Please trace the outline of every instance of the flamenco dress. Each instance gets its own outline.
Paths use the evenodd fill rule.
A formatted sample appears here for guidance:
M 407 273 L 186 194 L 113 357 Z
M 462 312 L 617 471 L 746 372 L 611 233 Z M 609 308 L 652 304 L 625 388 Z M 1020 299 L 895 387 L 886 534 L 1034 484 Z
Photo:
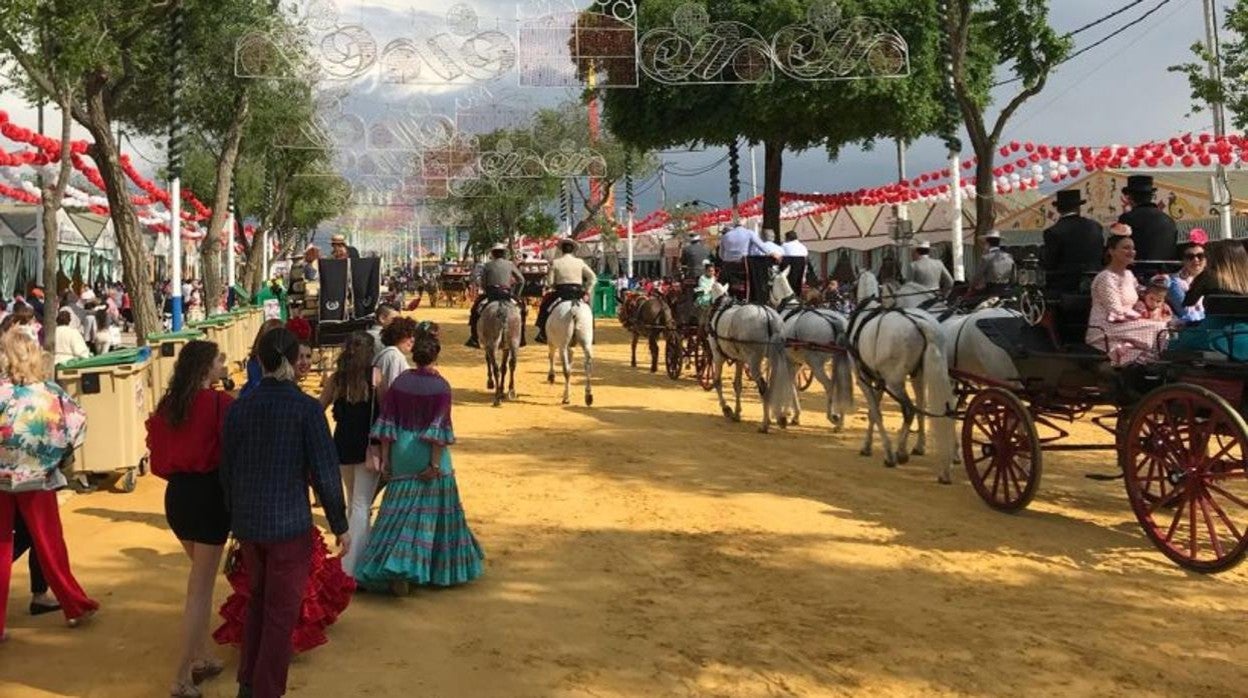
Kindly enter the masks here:
M 357 565 L 355 579 L 362 587 L 380 590 L 395 582 L 446 587 L 470 582 L 484 573 L 484 553 L 467 523 L 455 479 L 449 449 L 441 449 L 439 477 L 425 482 L 417 477 L 431 462 L 433 447 L 454 444 L 451 416 L 451 388 L 443 377 L 429 367 L 405 371 L 387 390 L 372 436 L 390 443 L 390 476 L 367 547 Z
M 300 618 L 292 636 L 293 649 L 297 653 L 306 652 L 328 642 L 325 631 L 347 607 L 356 588 L 356 583 L 344 572 L 339 558 L 331 554 L 319 529 L 314 527 L 310 533 L 313 544 L 312 566 L 307 586 L 304 593 Z M 214 641 L 222 645 L 241 645 L 250 601 L 250 578 L 241 555 L 232 550 L 227 560 L 227 578 L 233 591 L 218 611 L 225 622 L 213 634 Z

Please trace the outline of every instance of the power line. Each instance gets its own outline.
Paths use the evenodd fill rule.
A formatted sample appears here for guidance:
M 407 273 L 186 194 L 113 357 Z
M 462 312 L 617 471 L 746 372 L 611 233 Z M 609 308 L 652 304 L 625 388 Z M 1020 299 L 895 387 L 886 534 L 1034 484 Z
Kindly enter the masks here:
M 1161 0 L 1157 4 L 1138 17 L 1098 40 L 1076 51 L 1054 65 L 1053 69 L 1071 61 L 1078 57 L 1120 35 L 1129 29 L 1141 23 L 1161 9 L 1165 5 L 1171 0 Z M 1069 33 L 1064 37 L 1070 37 L 1076 33 L 1105 20 L 1135 5 L 1139 4 L 1144 0 L 1138 0 L 1098 21 Z M 1022 81 L 1022 76 L 993 83 L 993 88 Z
M 1072 37 L 1105 22 L 1135 6 L 1142 4 L 1146 0 L 1134 0 L 1126 5 L 1100 18 L 1079 27 L 1065 34 L 1064 38 Z

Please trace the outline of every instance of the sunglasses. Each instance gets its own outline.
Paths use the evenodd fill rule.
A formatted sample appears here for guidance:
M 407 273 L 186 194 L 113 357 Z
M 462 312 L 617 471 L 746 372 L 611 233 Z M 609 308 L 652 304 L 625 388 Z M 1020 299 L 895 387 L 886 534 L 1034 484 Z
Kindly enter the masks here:
M 1185 260 L 1205 260 L 1206 256 L 1205 253 L 1187 253 L 1183 255 Z

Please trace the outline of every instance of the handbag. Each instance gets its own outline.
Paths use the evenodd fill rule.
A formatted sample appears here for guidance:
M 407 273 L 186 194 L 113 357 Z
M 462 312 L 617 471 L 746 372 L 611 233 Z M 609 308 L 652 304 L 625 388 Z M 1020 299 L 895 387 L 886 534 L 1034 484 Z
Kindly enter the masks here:
M 223 563 L 222 573 L 228 577 L 236 572 L 242 564 L 241 544 L 238 539 L 231 535 L 228 541 Z

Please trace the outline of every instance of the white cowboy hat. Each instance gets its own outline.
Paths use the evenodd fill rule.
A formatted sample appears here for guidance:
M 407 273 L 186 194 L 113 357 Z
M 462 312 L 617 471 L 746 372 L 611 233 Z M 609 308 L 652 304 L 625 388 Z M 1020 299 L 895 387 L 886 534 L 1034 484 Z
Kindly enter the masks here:
M 984 239 L 1001 239 L 1001 234 L 999 230 L 993 229 L 984 235 Z
M 931 243 L 927 241 L 923 240 L 918 240 L 915 245 L 915 249 L 920 250 L 931 250 Z
M 503 243 L 497 243 L 491 247 L 491 251 L 507 251 L 507 246 Z

